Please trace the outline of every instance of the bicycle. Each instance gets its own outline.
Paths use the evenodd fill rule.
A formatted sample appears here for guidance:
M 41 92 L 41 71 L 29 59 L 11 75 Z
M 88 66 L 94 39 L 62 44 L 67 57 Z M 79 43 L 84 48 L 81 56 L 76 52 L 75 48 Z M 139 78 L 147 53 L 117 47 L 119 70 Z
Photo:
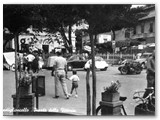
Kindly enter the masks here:
M 106 106 L 105 105 L 101 105 L 97 107 L 96 111 L 96 115 L 98 115 L 99 111 L 106 108 Z M 127 114 L 125 108 L 124 107 L 123 104 L 120 106 L 122 111 L 123 111 L 123 114 L 122 113 L 121 111 L 121 115 L 128 115 Z M 119 100 L 123 102 L 127 99 L 127 97 L 123 97 L 121 95 Z
M 138 91 L 133 94 L 133 99 L 135 99 L 138 104 L 135 108 L 135 115 L 154 115 L 155 113 L 155 95 L 154 88 L 152 87 L 148 87 L 150 88 L 146 88 L 146 91 Z

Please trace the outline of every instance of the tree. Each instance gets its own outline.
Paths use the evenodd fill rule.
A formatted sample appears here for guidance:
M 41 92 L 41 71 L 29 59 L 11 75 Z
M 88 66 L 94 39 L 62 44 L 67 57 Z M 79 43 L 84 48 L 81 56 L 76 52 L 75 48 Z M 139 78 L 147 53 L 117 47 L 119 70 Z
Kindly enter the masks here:
M 139 11 L 143 10 L 138 8 L 138 10 L 134 9 L 130 9 L 131 7 L 131 5 L 127 4 L 129 5 L 82 5 L 77 6 L 77 8 L 79 12 L 78 14 L 81 18 L 86 20 L 89 25 L 89 27 L 88 31 L 90 36 L 90 40 L 92 47 L 92 68 L 93 84 L 92 107 L 92 114 L 95 115 L 96 105 L 96 76 L 94 67 L 95 65 L 95 60 L 94 55 L 95 57 L 94 48 L 94 42 L 93 35 L 95 35 L 95 39 L 98 33 L 108 32 L 109 31 L 113 31 L 118 30 L 124 27 L 132 26 L 137 22 L 138 18 L 137 12 L 141 12 Z
M 76 49 L 81 52 L 79 53 L 82 53 L 83 44 L 82 37 L 84 33 L 88 31 L 89 30 L 82 28 L 84 29 L 76 29 L 75 33 L 76 39 Z
M 18 36 L 19 33 L 23 31 L 27 31 L 25 30 L 31 25 L 33 25 L 39 28 L 42 28 L 43 22 L 44 22 L 42 17 L 41 17 L 39 13 L 40 11 L 40 7 L 42 6 L 38 5 L 4 5 L 3 8 L 3 26 L 9 29 L 13 34 Z M 19 51 L 19 47 L 17 46 L 17 50 Z M 19 44 L 17 39 L 17 45 L 18 45 Z
M 17 70 L 17 50 L 19 51 L 18 45 L 19 45 L 18 41 L 18 37 L 19 33 L 26 30 L 31 24 L 36 25 L 40 27 L 43 20 L 39 14 L 38 15 L 40 6 L 32 5 L 4 5 L 3 8 L 3 24 L 5 29 L 5 27 L 7 28 L 13 33 L 15 42 L 15 71 L 16 89 L 16 109 L 20 108 L 19 107 L 19 80 Z
M 46 17 L 46 27 L 50 29 L 50 31 L 60 31 L 62 36 L 63 36 L 64 42 L 66 43 L 65 46 L 72 54 L 72 43 L 71 39 L 72 25 L 73 25 L 78 21 L 79 17 L 78 17 L 76 12 L 75 7 L 74 5 L 44 5 L 42 9 L 41 14 L 45 19 Z M 65 34 L 65 32 L 67 32 L 65 28 L 68 27 L 68 35 L 69 35 L 67 39 L 67 36 Z

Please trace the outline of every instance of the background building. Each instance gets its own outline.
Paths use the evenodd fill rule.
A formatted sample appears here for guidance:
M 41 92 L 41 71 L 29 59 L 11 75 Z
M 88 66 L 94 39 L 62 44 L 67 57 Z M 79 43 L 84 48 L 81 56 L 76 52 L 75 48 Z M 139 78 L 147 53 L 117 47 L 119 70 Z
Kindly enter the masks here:
M 147 16 L 140 18 L 139 21 L 138 25 L 136 26 L 135 27 L 131 33 L 130 38 L 134 40 L 138 40 L 142 43 L 141 44 L 138 49 L 139 49 L 139 52 L 152 52 L 155 47 L 155 16 L 156 14 L 155 9 L 155 5 L 148 5 L 150 6 L 145 6 L 144 9 L 147 14 Z

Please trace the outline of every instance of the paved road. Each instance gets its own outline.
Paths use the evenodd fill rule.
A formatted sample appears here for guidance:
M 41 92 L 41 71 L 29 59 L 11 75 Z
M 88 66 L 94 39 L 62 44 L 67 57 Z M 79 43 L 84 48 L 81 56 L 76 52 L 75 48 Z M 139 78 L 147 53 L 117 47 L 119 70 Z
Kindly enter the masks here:
M 86 76 L 86 72 L 84 71 L 78 71 L 78 74 L 81 80 L 79 84 L 78 92 L 79 96 L 78 98 L 72 97 L 68 100 L 66 100 L 63 94 L 62 89 L 61 90 L 60 98 L 58 99 L 53 98 L 54 96 L 54 81 L 53 77 L 50 76 L 50 71 L 48 70 L 44 70 L 41 73 L 45 74 L 46 94 L 45 96 L 39 98 L 39 107 L 40 109 L 44 109 L 56 111 L 61 111 L 66 112 L 75 113 L 79 115 L 86 115 L 86 82 L 85 78 Z M 97 101 L 96 105 L 98 108 L 99 102 L 100 100 L 101 102 L 101 92 L 103 91 L 103 87 L 110 84 L 112 80 L 119 80 L 121 83 L 121 87 L 119 90 L 121 96 L 127 96 L 127 100 L 124 103 L 125 108 L 128 115 L 134 115 L 134 113 L 135 101 L 131 98 L 133 97 L 133 93 L 137 90 L 144 90 L 146 86 L 146 80 L 145 78 L 146 74 L 144 69 L 141 74 L 137 75 L 121 75 L 117 68 L 112 66 L 113 67 L 109 67 L 107 71 L 98 71 L 96 72 L 97 82 L 97 96 L 96 101 Z M 3 107 L 4 109 L 9 108 L 11 109 L 13 105 L 13 101 L 11 97 L 11 95 L 15 93 L 15 81 L 14 72 L 8 71 L 3 71 Z M 68 89 L 70 92 L 71 86 L 71 82 L 67 81 Z M 91 90 L 92 92 L 92 81 L 91 83 L 92 78 L 90 76 Z M 72 72 L 68 72 L 68 76 L 71 76 Z M 3 114 L 7 115 L 10 113 L 5 113 Z

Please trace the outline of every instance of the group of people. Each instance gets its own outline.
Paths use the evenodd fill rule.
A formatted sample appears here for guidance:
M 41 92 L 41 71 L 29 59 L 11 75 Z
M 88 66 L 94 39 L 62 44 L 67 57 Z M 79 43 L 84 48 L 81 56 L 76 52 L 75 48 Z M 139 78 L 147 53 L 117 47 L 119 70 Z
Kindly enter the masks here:
M 63 51 L 59 50 L 56 52 L 57 56 L 54 60 L 54 62 L 52 70 L 51 75 L 54 76 L 55 80 L 55 98 L 59 98 L 59 83 L 61 83 L 64 94 L 68 100 L 72 95 L 72 94 L 75 89 L 75 97 L 78 97 L 78 93 L 77 91 L 78 85 L 78 81 L 80 81 L 80 80 L 77 74 L 77 71 L 73 70 L 73 75 L 69 78 L 68 79 L 67 72 L 67 63 L 66 59 L 62 56 L 62 52 Z M 32 73 L 38 72 L 42 67 L 44 63 L 42 57 L 37 53 L 32 53 L 26 54 L 28 53 L 23 53 L 23 57 L 21 58 L 19 54 L 17 54 L 18 58 L 17 56 L 19 62 L 18 63 L 18 70 L 20 70 L 20 68 L 25 71 L 26 68 L 28 71 L 31 70 L 34 72 Z M 152 55 L 147 60 L 147 88 L 149 87 L 153 87 L 155 90 L 155 50 Z M 72 81 L 72 87 L 70 93 L 68 91 L 66 81 L 67 79 Z M 23 67 L 20 66 L 23 64 Z
M 66 99 L 70 99 L 68 98 L 71 97 L 73 92 L 74 89 L 76 93 L 75 97 L 78 97 L 77 89 L 78 87 L 78 81 L 80 81 L 80 80 L 77 74 L 77 71 L 73 70 L 73 75 L 69 78 L 68 79 L 67 72 L 67 63 L 66 59 L 62 56 L 62 54 L 61 50 L 60 50 L 56 52 L 57 56 L 54 60 L 53 68 L 51 73 L 52 77 L 53 75 L 55 79 L 55 98 L 59 98 L 59 83 L 61 83 L 64 94 L 66 97 Z M 67 87 L 66 81 L 67 79 L 72 81 L 72 86 L 71 91 L 69 94 Z
M 41 55 L 35 52 L 36 53 L 30 53 L 26 54 L 28 53 L 23 53 L 22 57 L 18 52 L 17 56 L 18 62 L 18 70 L 20 71 L 24 71 L 26 68 L 27 70 L 28 71 L 32 70 L 34 74 L 35 73 L 40 71 L 38 70 L 41 70 L 43 65 L 44 64 L 43 59 Z

